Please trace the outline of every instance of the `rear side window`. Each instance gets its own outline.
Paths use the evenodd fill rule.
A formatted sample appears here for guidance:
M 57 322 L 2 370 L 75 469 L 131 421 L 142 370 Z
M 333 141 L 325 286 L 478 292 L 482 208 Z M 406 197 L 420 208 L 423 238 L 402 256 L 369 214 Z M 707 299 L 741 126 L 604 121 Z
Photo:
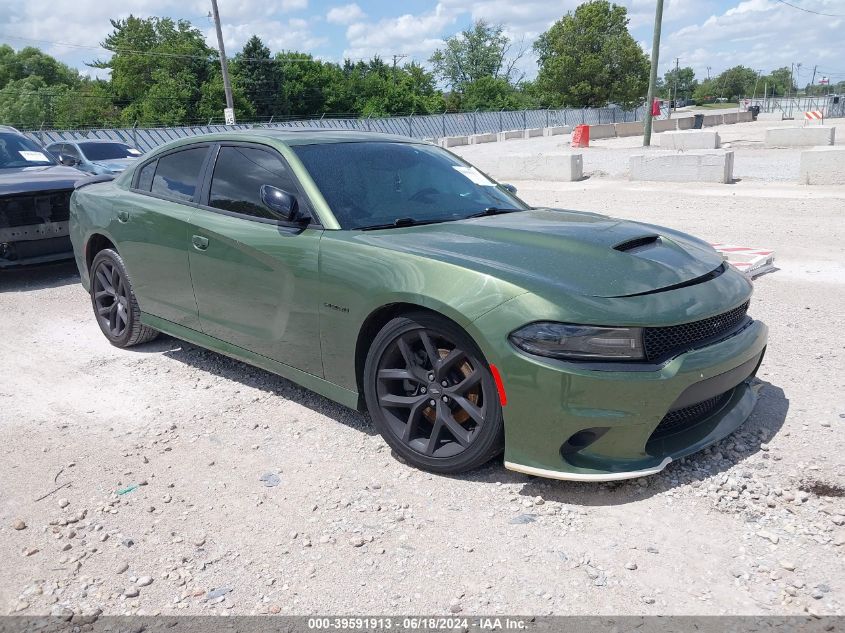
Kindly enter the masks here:
M 207 147 L 202 147 L 181 151 L 166 155 L 158 159 L 157 166 L 152 182 L 151 193 L 173 198 L 184 201 L 192 200 L 198 183 L 200 170 L 206 155 Z
M 209 195 L 209 206 L 222 210 L 273 220 L 278 219 L 261 201 L 260 189 L 262 185 L 269 185 L 296 195 L 297 191 L 292 175 L 280 156 L 270 151 L 255 148 L 222 146 L 220 149 L 213 173 Z
M 143 167 L 140 171 L 137 180 L 136 189 L 149 192 L 151 188 L 155 171 L 157 165 L 157 161 L 152 161 Z

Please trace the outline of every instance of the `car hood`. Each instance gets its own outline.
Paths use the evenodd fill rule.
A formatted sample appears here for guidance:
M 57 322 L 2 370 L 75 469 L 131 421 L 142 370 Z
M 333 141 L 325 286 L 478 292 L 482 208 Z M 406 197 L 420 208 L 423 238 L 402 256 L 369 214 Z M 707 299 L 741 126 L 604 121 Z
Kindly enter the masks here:
M 707 243 L 680 232 L 657 226 L 621 220 L 597 214 L 549 209 L 534 209 L 527 211 L 467 220 L 412 227 L 363 232 L 359 239 L 383 248 L 410 253 L 451 263 L 505 280 L 533 292 L 556 289 L 593 297 L 620 297 L 645 294 L 687 284 L 708 276 L 722 265 L 722 257 Z
M 137 159 L 131 158 L 124 158 L 122 159 L 112 159 L 108 160 L 92 161 L 92 164 L 106 169 L 112 172 L 123 172 L 130 164 Z
M 12 195 L 43 191 L 69 189 L 73 189 L 75 183 L 82 178 L 87 178 L 88 174 L 71 167 L 56 165 L 15 168 L 0 168 L 0 195 Z

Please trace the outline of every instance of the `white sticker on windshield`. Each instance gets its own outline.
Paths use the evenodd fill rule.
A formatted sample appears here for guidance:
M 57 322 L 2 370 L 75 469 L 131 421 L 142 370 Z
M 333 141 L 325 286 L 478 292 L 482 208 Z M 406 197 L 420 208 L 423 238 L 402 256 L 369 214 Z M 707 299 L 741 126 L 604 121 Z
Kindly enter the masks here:
M 494 187 L 496 184 L 485 176 L 475 168 L 470 166 L 454 165 L 453 168 L 474 183 L 478 185 Z
M 48 163 L 52 161 L 43 153 L 38 151 L 19 151 L 20 156 L 25 160 L 31 162 L 44 162 Z
M 133 148 L 129 148 L 127 151 L 129 154 L 137 156 L 142 154 L 141 153 L 139 150 Z

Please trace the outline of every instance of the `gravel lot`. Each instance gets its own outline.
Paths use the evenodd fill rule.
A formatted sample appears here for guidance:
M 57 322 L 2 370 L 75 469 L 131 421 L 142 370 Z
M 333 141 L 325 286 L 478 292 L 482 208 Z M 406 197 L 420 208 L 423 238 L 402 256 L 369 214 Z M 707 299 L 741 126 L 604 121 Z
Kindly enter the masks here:
M 737 151 L 738 184 L 710 186 L 632 183 L 607 177 L 572 183 L 514 183 L 531 203 L 598 211 L 672 226 L 712 240 L 776 248 L 778 270 L 757 279 L 752 314 L 770 326 L 770 346 L 760 373 L 760 402 L 744 428 L 718 445 L 651 478 L 602 485 L 547 481 L 505 471 L 500 460 L 463 477 L 440 477 L 414 470 L 396 460 L 365 417 L 257 369 L 166 337 L 127 352 L 111 347 L 100 334 L 72 264 L 0 273 L 0 559 L 0 613 L 73 615 L 270 613 L 431 614 L 845 614 L 845 433 L 845 188 L 800 186 L 761 181 L 785 179 L 791 168 L 755 171 L 756 166 L 794 163 L 791 155 L 750 148 Z M 600 146 L 586 153 L 586 171 L 622 174 L 625 151 L 611 152 Z M 747 132 L 741 125 L 725 127 L 724 139 L 735 143 Z M 523 151 L 514 140 L 507 151 Z

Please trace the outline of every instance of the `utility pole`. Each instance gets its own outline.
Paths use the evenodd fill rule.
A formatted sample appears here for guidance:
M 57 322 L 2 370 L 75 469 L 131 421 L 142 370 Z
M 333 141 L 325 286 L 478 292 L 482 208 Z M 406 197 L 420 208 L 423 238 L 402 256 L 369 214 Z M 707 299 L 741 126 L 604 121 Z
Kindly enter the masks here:
M 396 84 L 396 76 L 397 62 L 407 57 L 407 54 L 393 54 L 392 80 L 394 85 Z
M 815 92 L 814 88 L 815 86 L 815 78 L 817 70 L 817 65 L 814 65 L 813 73 L 812 75 L 812 79 L 809 85 L 813 88 L 813 92 Z
M 229 77 L 227 60 L 224 45 L 218 7 L 217 0 L 211 0 L 213 17 L 215 24 L 224 87 L 226 102 L 226 108 L 225 117 L 227 125 L 235 123 L 234 112 L 234 108 L 231 83 Z
M 652 107 L 656 85 L 661 31 L 662 26 L 663 0 L 657 0 L 656 4 L 655 21 L 653 39 L 649 85 L 647 95 L 644 130 L 643 146 L 650 146 L 652 127 Z
M 800 79 L 800 69 L 802 65 L 799 61 L 797 64 L 796 62 L 796 82 L 801 80 Z M 796 97 L 798 97 L 800 91 L 797 85 L 796 86 Z
M 679 76 L 679 58 L 676 58 L 675 73 L 673 84 L 673 91 L 674 93 L 672 107 L 671 111 L 677 111 L 677 87 Z
M 709 81 L 711 77 L 710 76 L 711 66 L 707 66 L 707 77 Z

